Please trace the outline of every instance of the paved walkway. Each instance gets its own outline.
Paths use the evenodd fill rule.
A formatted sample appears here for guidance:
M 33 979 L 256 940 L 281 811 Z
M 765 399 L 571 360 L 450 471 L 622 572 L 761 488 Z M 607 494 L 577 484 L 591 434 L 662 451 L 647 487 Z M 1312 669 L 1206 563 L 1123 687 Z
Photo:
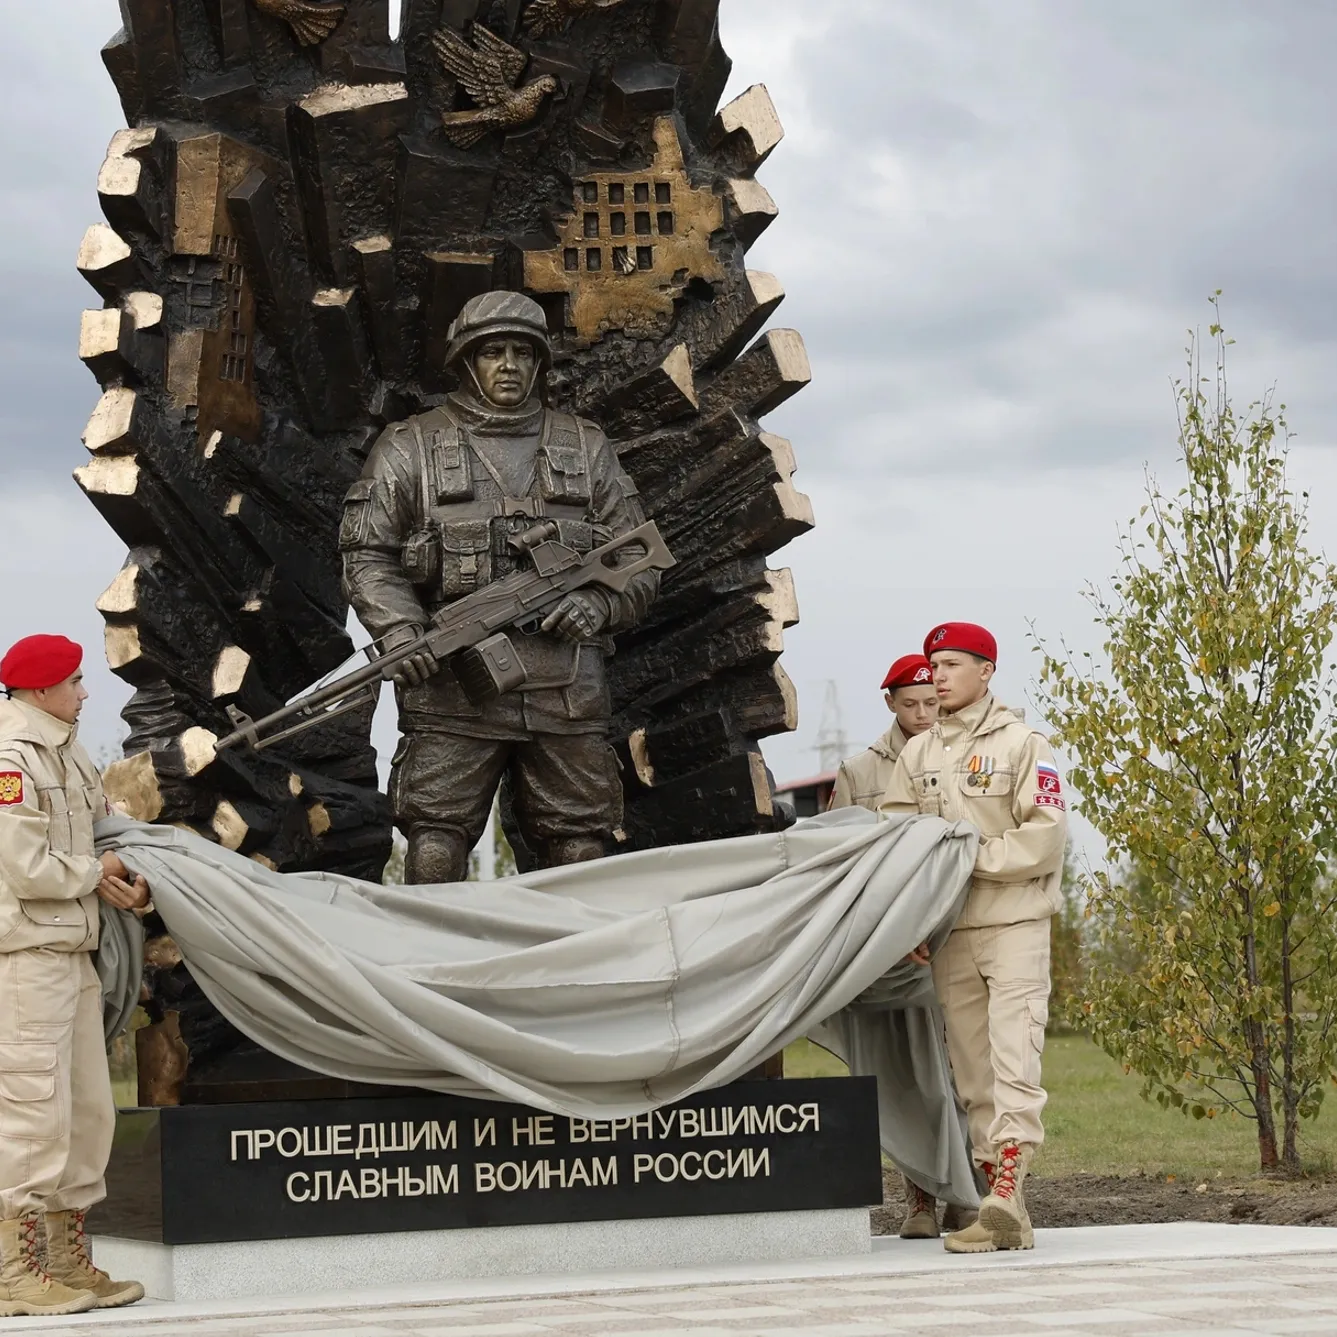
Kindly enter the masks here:
M 61 1332 L 62 1337 L 166 1337 L 180 1333 L 195 1337 L 602 1337 L 936 1337 L 1031 1337 L 1209 1334 L 1213 1337 L 1282 1337 L 1286 1334 L 1337 1334 L 1337 1230 L 1213 1225 L 1165 1225 L 1044 1231 L 1035 1252 L 953 1260 L 931 1242 L 876 1241 L 871 1258 L 623 1275 L 520 1279 L 442 1286 L 419 1292 L 320 1298 L 303 1302 L 192 1306 L 145 1304 L 130 1310 L 59 1320 L 4 1320 L 3 1331 Z

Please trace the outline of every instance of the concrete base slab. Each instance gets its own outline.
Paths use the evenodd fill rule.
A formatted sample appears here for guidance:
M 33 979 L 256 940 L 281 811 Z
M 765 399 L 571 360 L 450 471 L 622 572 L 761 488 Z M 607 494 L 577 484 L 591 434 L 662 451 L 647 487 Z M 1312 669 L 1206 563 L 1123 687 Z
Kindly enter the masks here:
M 521 1276 L 603 1273 L 651 1268 L 772 1263 L 869 1255 L 871 1248 L 866 1207 L 833 1210 L 570 1223 L 174 1246 L 117 1237 L 99 1237 L 94 1243 L 98 1265 L 115 1276 L 140 1279 L 151 1298 L 183 1303 L 285 1296 Z
M 1337 1228 L 1185 1223 L 1038 1230 L 1035 1251 L 957 1257 L 945 1253 L 938 1241 L 868 1240 L 865 1216 L 860 1243 L 842 1257 L 780 1259 L 763 1262 L 736 1261 L 722 1255 L 707 1262 L 672 1265 L 664 1258 L 614 1271 L 604 1259 L 590 1268 L 436 1281 L 416 1277 L 409 1284 L 379 1277 L 374 1288 L 351 1290 L 348 1277 L 340 1275 L 325 1292 L 286 1296 L 275 1283 L 264 1296 L 227 1296 L 191 1302 L 149 1299 L 129 1308 L 63 1317 L 5 1319 L 4 1333 L 70 1332 L 72 1337 L 86 1337 L 90 1325 L 128 1337 L 154 1337 L 191 1331 L 190 1325 L 206 1322 L 217 1337 L 251 1337 L 283 1328 L 296 1333 L 302 1316 L 311 1321 L 300 1333 L 358 1330 L 391 1313 L 403 1329 L 431 1323 L 433 1332 L 446 1332 L 461 1313 L 489 1303 L 627 1296 L 637 1292 L 689 1294 L 702 1289 L 809 1284 L 817 1288 L 864 1283 L 886 1286 L 890 1305 L 900 1304 L 897 1280 L 922 1287 L 924 1277 L 954 1274 L 941 1285 L 969 1289 L 972 1279 L 1006 1285 L 1001 1272 L 1041 1277 L 1050 1271 L 1072 1279 L 1076 1268 L 1095 1279 L 1109 1267 L 1186 1267 L 1197 1261 L 1240 1259 L 1243 1274 L 1259 1275 L 1265 1259 L 1308 1258 L 1317 1275 L 1329 1267 L 1337 1276 Z M 143 1255 L 118 1252 L 121 1242 L 96 1239 L 95 1260 L 121 1276 L 138 1276 Z

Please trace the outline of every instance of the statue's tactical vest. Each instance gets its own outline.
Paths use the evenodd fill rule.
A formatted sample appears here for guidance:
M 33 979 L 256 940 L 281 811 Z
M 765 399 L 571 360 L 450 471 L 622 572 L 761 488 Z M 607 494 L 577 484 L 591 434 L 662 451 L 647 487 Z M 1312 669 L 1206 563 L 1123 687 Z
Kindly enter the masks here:
M 491 475 L 485 458 L 472 447 L 467 429 L 442 409 L 409 420 L 418 452 L 422 494 L 419 510 L 423 522 L 403 544 L 403 569 L 428 603 L 439 607 L 518 569 L 522 561 L 508 541 L 544 518 L 557 522 L 561 542 L 584 554 L 596 546 L 596 529 L 591 512 L 590 468 L 585 426 L 572 415 L 544 412 L 533 482 L 523 497 L 507 496 L 501 480 Z
M 561 543 L 583 554 L 613 537 L 610 531 L 594 522 L 588 440 L 585 426 L 574 416 L 548 411 L 543 414 L 532 481 L 524 497 L 507 496 L 501 479 L 492 474 L 485 457 L 473 448 L 467 429 L 442 408 L 408 420 L 417 450 L 422 491 L 418 509 L 421 523 L 402 545 L 402 566 L 430 612 L 519 569 L 528 559 L 518 554 L 508 540 L 544 519 L 556 522 Z M 528 674 L 526 693 L 568 687 L 576 680 L 582 658 L 578 646 L 543 634 L 516 638 L 516 651 Z M 600 663 L 609 645 L 603 638 L 589 645 L 591 667 Z

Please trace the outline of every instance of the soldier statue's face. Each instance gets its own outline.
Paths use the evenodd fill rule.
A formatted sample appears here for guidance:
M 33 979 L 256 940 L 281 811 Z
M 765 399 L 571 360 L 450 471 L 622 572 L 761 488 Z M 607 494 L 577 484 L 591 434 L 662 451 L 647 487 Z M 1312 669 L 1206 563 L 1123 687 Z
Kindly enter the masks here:
M 526 402 L 532 392 L 538 365 L 536 350 L 530 341 L 516 336 L 489 340 L 480 345 L 473 357 L 472 365 L 478 388 L 486 399 L 498 407 L 516 407 Z

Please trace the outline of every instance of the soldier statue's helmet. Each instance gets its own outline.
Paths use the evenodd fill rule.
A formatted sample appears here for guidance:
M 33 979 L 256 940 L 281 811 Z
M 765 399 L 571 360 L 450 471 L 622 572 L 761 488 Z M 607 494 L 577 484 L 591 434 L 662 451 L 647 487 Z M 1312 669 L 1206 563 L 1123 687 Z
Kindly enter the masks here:
M 521 293 L 510 291 L 493 291 L 470 299 L 450 327 L 445 362 L 446 369 L 454 367 L 482 343 L 500 336 L 521 336 L 535 346 L 541 374 L 552 366 L 552 351 L 545 314 L 538 303 Z

